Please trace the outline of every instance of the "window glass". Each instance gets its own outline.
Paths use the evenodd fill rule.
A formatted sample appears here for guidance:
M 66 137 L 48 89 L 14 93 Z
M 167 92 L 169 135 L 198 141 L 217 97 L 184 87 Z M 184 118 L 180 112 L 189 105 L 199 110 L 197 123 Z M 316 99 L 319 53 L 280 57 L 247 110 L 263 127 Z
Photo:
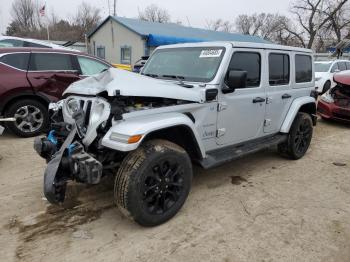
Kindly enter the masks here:
M 315 63 L 314 64 L 315 68 L 315 72 L 328 72 L 328 71 L 332 64 L 332 62 L 326 62 L 328 63 L 322 62 L 317 62 Z
M 203 82 L 209 82 L 215 77 L 224 55 L 226 49 L 218 47 L 187 47 L 185 48 L 176 48 L 162 49 L 155 51 L 153 55 L 148 59 L 142 71 L 144 75 L 167 79 L 181 79 L 186 81 Z
M 311 56 L 305 55 L 296 55 L 295 58 L 295 65 L 296 79 L 296 83 L 298 83 L 311 82 L 313 77 L 312 74 L 312 61 Z
M 72 63 L 70 55 L 54 53 L 32 53 L 31 58 L 30 65 L 30 69 L 31 71 L 35 71 L 62 70 L 62 71 L 67 70 L 75 70 Z
M 24 47 L 29 47 L 44 48 L 50 48 L 47 46 L 35 43 L 25 41 L 24 43 Z
M 350 62 L 346 62 L 347 71 L 348 70 L 350 70 Z
M 24 46 L 24 42 L 20 40 L 12 39 L 3 39 L 5 40 L 0 40 L 0 46 L 3 47 L 22 47 Z
M 78 56 L 78 60 L 82 73 L 82 75 L 88 75 L 88 76 L 100 73 L 101 72 L 104 70 L 109 68 L 108 66 L 102 63 L 92 59 L 84 57 Z
M 96 56 L 100 58 L 105 59 L 105 47 L 103 46 L 98 46 L 96 50 Z
M 131 64 L 131 47 L 122 47 L 121 50 L 121 63 L 124 64 Z
M 27 70 L 28 67 L 29 53 L 13 53 L 15 54 L 11 54 L 5 55 L 0 58 L 0 62 L 16 68 L 23 70 Z
M 338 62 L 338 66 L 340 71 L 343 71 L 347 70 L 345 62 Z
M 338 65 L 339 64 L 335 63 L 332 68 L 331 71 L 331 73 L 333 73 L 337 70 L 339 70 Z
M 269 82 L 271 86 L 278 85 L 285 85 L 289 84 L 290 76 L 290 68 L 289 55 L 285 54 L 270 54 L 269 57 Z
M 246 71 L 247 73 L 247 82 L 246 87 L 257 87 L 260 85 L 261 71 L 261 58 L 259 53 L 247 52 L 235 52 L 230 62 L 229 69 L 230 70 L 242 71 Z

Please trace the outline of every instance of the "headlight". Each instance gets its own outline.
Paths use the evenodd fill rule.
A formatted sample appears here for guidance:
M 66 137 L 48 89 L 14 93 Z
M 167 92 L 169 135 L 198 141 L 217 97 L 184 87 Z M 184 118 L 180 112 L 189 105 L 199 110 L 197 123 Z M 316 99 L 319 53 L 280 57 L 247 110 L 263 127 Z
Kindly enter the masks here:
M 96 101 L 93 106 L 91 110 L 89 122 L 89 126 L 93 125 L 100 120 L 104 113 L 105 107 L 104 103 Z
M 72 115 L 79 111 L 80 107 L 80 105 L 79 101 L 74 98 L 69 98 L 66 102 L 66 108 L 69 115 L 74 116 Z
M 324 102 L 329 103 L 334 103 L 334 99 L 333 98 L 329 92 L 329 91 L 327 92 L 321 96 L 321 100 Z

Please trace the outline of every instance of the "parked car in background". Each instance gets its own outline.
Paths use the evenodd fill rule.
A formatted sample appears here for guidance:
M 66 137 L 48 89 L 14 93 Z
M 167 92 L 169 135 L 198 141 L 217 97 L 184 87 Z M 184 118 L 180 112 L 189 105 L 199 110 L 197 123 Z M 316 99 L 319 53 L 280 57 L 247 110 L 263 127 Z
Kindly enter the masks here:
M 134 66 L 132 71 L 138 73 L 140 73 L 142 68 L 143 68 L 149 57 L 150 56 L 142 56 L 141 59 L 136 62 Z
M 333 77 L 334 73 L 340 72 L 346 70 L 350 70 L 350 61 L 346 60 L 335 60 L 333 61 L 319 61 L 315 62 L 315 81 L 316 91 L 321 94 L 323 94 L 329 90 L 330 88 L 335 86 L 337 84 L 333 81 Z
M 16 117 L 16 122 L 6 124 L 10 130 L 17 135 L 23 137 L 29 137 L 38 135 L 48 126 L 48 104 L 59 100 L 65 90 L 70 84 L 87 76 L 99 73 L 111 67 L 111 65 L 105 61 L 100 59 L 83 53 L 64 50 L 41 48 L 0 48 L 0 116 L 11 117 Z
M 324 119 L 331 119 L 350 122 L 350 69 L 349 71 L 345 71 L 334 75 L 334 81 L 337 85 L 333 88 L 332 88 L 322 95 L 320 100 L 318 103 L 318 114 Z
M 70 48 L 69 48 L 40 40 L 23 38 L 7 36 L 0 36 L 0 48 L 18 47 L 22 47 L 43 48 L 49 48 L 65 50 L 69 50 L 74 51 Z

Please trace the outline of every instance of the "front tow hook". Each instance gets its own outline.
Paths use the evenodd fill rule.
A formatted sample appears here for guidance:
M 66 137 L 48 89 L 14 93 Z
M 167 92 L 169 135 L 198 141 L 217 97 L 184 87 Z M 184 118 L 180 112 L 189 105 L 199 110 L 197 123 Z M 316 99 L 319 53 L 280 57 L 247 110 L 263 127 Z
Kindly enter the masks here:
M 65 198 L 65 195 L 67 180 L 62 169 L 61 161 L 65 151 L 72 143 L 77 133 L 77 128 L 78 127 L 74 126 L 60 149 L 52 158 L 48 164 L 45 171 L 44 176 L 44 194 L 48 201 L 52 204 L 58 204 L 63 202 Z

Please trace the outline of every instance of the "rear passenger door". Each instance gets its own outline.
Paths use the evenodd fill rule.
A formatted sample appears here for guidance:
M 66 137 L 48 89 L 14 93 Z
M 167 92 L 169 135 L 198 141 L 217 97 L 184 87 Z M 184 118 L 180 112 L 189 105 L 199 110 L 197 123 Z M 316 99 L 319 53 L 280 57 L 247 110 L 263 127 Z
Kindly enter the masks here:
M 291 92 L 291 56 L 290 52 L 285 52 L 267 51 L 268 75 L 269 79 L 267 88 L 266 89 L 267 96 L 266 105 L 266 113 L 264 127 L 264 133 L 275 133 L 279 131 L 283 121 L 285 118 L 292 101 L 293 101 L 293 92 Z
M 27 76 L 35 92 L 43 94 L 47 97 L 52 101 L 56 101 L 61 98 L 62 94 L 69 85 L 74 82 L 80 79 L 78 75 L 78 68 L 76 64 L 73 56 L 69 54 L 42 52 L 34 52 L 36 53 L 31 53 L 28 74 L 27 72 Z

